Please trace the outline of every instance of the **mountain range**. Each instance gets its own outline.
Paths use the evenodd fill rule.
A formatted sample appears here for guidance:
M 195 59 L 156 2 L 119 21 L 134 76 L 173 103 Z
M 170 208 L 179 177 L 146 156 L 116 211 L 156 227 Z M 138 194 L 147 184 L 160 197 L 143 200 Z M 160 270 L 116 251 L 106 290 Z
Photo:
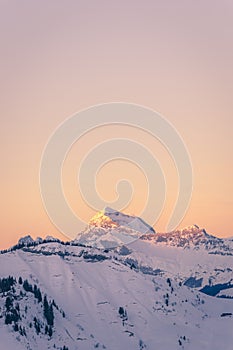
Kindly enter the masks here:
M 22 237 L 16 245 L 0 253 L 0 349 L 33 349 L 87 350 L 92 349 L 127 350 L 147 349 L 156 350 L 196 349 L 211 350 L 220 349 L 233 350 L 232 322 L 233 316 L 233 239 L 225 239 L 216 237 L 195 225 L 168 233 L 158 233 L 141 218 L 119 212 L 110 208 L 106 208 L 91 219 L 86 229 L 77 235 L 76 240 L 64 242 L 51 236 L 34 240 L 29 236 Z

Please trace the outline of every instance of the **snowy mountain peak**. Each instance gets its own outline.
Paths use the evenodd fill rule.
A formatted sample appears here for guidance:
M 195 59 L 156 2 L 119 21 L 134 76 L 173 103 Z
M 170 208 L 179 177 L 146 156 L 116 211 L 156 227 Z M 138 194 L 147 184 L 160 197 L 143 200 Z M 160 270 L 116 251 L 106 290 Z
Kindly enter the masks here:
M 188 238 L 197 237 L 195 236 L 206 238 L 210 237 L 209 233 L 208 235 L 205 229 L 198 227 L 200 226 L 195 225 L 191 225 L 179 230 L 176 230 L 170 233 L 174 233 L 176 236 L 177 234 L 183 237 L 190 237 Z
M 19 245 L 24 245 L 26 246 L 31 244 L 35 241 L 33 239 L 30 235 L 26 235 L 28 236 L 21 237 L 18 242 Z
M 139 217 L 125 214 L 121 212 L 108 207 L 107 206 L 104 210 L 100 211 L 95 215 L 91 218 L 86 229 L 78 235 L 75 241 L 79 243 L 91 246 L 105 249 L 108 248 L 114 248 L 120 246 L 124 244 L 128 244 L 138 239 L 143 235 L 150 234 L 156 234 L 153 228 L 143 220 Z
M 88 225 L 91 229 L 92 227 L 111 228 L 116 228 L 120 226 L 122 226 L 127 227 L 136 231 L 142 234 L 153 233 L 155 233 L 154 229 L 142 219 L 139 217 L 132 215 L 128 215 L 121 212 L 113 209 L 107 206 L 104 210 L 100 211 L 91 218 Z
M 196 231 L 200 230 L 200 227 L 198 225 L 194 224 L 192 225 L 190 225 L 182 229 L 183 230 Z
M 119 225 L 115 222 L 113 222 L 111 218 L 105 214 L 105 210 L 101 210 L 103 211 L 100 211 L 95 215 L 91 218 L 88 224 L 90 226 L 96 227 L 109 228 L 116 227 Z

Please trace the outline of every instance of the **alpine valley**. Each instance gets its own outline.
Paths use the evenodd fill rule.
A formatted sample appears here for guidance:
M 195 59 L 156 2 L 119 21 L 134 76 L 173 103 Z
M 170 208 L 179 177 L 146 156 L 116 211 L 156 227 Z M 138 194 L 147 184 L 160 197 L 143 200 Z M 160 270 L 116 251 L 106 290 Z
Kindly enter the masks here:
M 77 235 L 76 240 L 64 242 L 49 236 L 45 239 L 38 238 L 34 240 L 29 236 L 21 238 L 16 246 L 0 252 L 0 350 L 31 349 L 87 350 L 94 349 L 123 350 L 174 350 L 178 349 L 205 350 L 233 350 L 233 240 L 214 237 L 196 225 L 168 233 L 157 233 L 141 218 L 124 214 L 108 207 L 94 216 L 85 230 Z

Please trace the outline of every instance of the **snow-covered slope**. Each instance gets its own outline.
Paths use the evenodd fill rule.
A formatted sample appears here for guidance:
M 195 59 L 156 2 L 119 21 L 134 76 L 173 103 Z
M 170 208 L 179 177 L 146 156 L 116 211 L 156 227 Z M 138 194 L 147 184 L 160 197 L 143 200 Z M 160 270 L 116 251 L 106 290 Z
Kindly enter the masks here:
M 232 329 L 233 307 L 233 258 L 231 254 L 231 241 L 214 237 L 194 226 L 167 234 L 155 234 L 143 235 L 138 221 L 135 229 L 129 226 L 132 217 L 105 211 L 99 214 L 91 220 L 87 234 L 93 246 L 95 238 L 99 244 L 101 240 L 96 233 L 99 229 L 105 237 L 111 229 L 126 230 L 131 234 L 138 233 L 138 237 L 126 246 L 119 242 L 112 249 L 101 249 L 85 246 L 78 241 L 63 242 L 48 236 L 46 240 L 38 239 L 34 241 L 29 237 L 20 240 L 18 244 L 0 255 L 0 349 L 45 349 L 80 350 L 100 349 L 119 350 L 123 349 L 132 350 L 152 349 L 169 350 L 185 349 L 190 350 L 202 349 L 207 350 L 232 350 L 233 338 Z
M 15 345 L 6 349 L 61 349 L 65 347 L 69 349 L 108 349 L 112 350 L 129 349 L 159 349 L 163 350 L 178 349 L 220 349 L 224 338 L 224 349 L 228 350 L 232 349 L 232 320 L 229 314 L 233 312 L 233 305 L 232 300 L 211 297 L 197 291 L 182 284 L 176 274 L 169 278 L 162 274 L 137 268 L 131 265 L 125 260 L 126 256 L 115 252 L 105 253 L 96 249 L 61 244 L 52 242 L 20 249 L 0 255 L 1 277 L 10 275 L 16 277 L 16 282 L 10 292 L 1 294 L 0 345 L 4 349 L 5 339 Z M 19 304 L 20 315 L 21 319 L 17 322 L 23 333 L 13 330 L 13 324 L 4 324 L 6 313 L 6 301 L 7 295 L 13 297 L 14 309 Z M 54 301 L 54 323 L 51 336 L 44 333 L 47 323 L 43 310 L 43 299 L 46 294 L 49 302 Z M 36 285 L 42 293 L 42 302 L 38 302 L 33 293 L 24 289 L 23 284 L 18 283 L 21 275 L 23 283 L 26 279 L 32 286 Z M 36 325 L 34 320 L 35 314 L 41 330 L 37 335 Z

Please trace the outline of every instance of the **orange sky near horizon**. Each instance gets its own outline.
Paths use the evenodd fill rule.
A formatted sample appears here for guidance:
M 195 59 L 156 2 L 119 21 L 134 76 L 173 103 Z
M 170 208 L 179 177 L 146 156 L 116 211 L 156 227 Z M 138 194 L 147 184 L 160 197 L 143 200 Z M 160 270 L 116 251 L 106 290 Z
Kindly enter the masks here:
M 232 214 L 233 210 L 233 114 L 233 2 L 229 0 L 217 1 L 170 1 L 166 0 L 146 1 L 75 1 L 55 0 L 47 1 L 12 0 L 1 2 L 0 20 L 1 132 L 1 193 L 0 250 L 16 243 L 20 236 L 30 234 L 34 237 L 49 235 L 65 238 L 49 220 L 42 203 L 39 185 L 39 170 L 42 153 L 50 135 L 65 119 L 82 109 L 96 104 L 118 101 L 129 102 L 149 107 L 164 116 L 178 131 L 188 148 L 193 166 L 194 178 L 193 196 L 188 210 L 179 227 L 195 224 L 220 237 L 233 236 Z M 159 142 L 149 136 L 144 137 L 143 132 L 132 128 L 119 126 L 103 128 L 86 135 L 74 145 L 64 165 L 64 185 L 66 196 L 75 212 L 79 212 L 86 221 L 95 213 L 82 203 L 76 182 L 76 171 L 82 157 L 94 143 L 110 137 L 128 136 L 134 140 L 142 140 L 158 157 L 166 176 L 168 194 L 164 209 L 154 229 L 163 231 L 170 216 L 177 192 L 177 174 L 169 156 Z M 108 200 L 115 199 L 114 184 L 119 178 L 128 177 L 135 186 L 135 195 L 126 211 L 136 214 L 140 213 L 146 196 L 146 183 L 142 173 L 132 164 L 113 161 L 105 166 L 98 175 L 97 182 L 100 195 Z

